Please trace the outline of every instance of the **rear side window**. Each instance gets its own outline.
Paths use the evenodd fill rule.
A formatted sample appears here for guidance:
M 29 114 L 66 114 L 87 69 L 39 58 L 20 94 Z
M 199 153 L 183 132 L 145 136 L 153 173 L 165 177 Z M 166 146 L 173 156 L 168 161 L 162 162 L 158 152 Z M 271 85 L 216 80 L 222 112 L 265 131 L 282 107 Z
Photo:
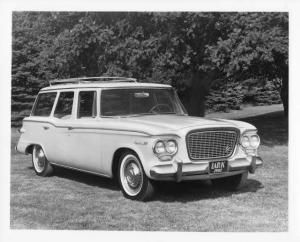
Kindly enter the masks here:
M 46 116 L 44 117 L 50 116 L 52 109 L 56 96 L 56 92 L 49 92 L 47 93 L 40 93 L 37 98 L 32 114 L 32 116 Z
M 55 111 L 54 113 L 54 117 L 61 119 L 67 119 L 71 118 L 73 102 L 74 94 L 74 92 L 61 92 L 59 96 Z
M 80 93 L 79 91 L 78 110 L 78 118 L 88 117 L 92 117 L 92 118 L 96 117 L 96 95 L 96 91 L 81 91 Z

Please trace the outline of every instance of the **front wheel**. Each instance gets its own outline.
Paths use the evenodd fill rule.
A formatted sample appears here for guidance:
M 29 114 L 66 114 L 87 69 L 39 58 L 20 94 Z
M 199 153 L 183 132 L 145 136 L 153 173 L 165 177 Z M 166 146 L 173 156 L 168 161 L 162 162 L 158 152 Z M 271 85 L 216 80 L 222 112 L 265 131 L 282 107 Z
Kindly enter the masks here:
M 212 179 L 211 181 L 214 187 L 215 186 L 217 188 L 222 188 L 230 190 L 237 190 L 241 188 L 246 182 L 248 176 L 248 172 L 245 172 L 241 174 L 228 177 L 220 178 L 216 179 Z
M 144 201 L 148 199 L 153 195 L 154 191 L 153 185 L 151 180 L 147 177 L 144 171 L 141 163 L 138 157 L 135 153 L 131 152 L 125 152 L 120 158 L 119 162 L 118 171 L 118 179 L 120 187 L 124 196 L 130 199 Z
M 36 174 L 40 176 L 50 176 L 53 172 L 53 168 L 52 166 L 47 159 L 45 154 L 44 151 L 41 146 L 37 145 L 34 145 L 32 153 L 32 161 L 34 169 Z

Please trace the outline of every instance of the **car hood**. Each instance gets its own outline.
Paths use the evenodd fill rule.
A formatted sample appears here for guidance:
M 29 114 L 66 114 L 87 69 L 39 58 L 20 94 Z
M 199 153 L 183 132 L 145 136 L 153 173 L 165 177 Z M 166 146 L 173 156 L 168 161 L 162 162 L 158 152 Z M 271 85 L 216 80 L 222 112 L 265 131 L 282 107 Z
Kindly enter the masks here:
M 184 131 L 188 131 L 194 129 L 210 128 L 223 127 L 231 127 L 240 129 L 242 133 L 245 129 L 256 129 L 254 126 L 248 123 L 240 121 L 211 118 L 205 118 L 189 116 L 179 115 L 145 115 L 143 116 L 135 116 L 123 118 L 122 117 L 120 121 L 126 126 L 132 125 L 137 128 L 139 127 L 143 127 L 143 130 L 152 134 L 167 133 L 181 130 Z

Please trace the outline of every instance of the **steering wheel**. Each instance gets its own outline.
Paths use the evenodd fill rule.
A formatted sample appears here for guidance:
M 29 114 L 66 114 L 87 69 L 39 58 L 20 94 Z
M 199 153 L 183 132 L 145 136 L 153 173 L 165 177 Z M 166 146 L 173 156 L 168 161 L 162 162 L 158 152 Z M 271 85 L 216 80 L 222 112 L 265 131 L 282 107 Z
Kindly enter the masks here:
M 160 107 L 166 107 L 170 113 L 172 110 L 172 109 L 169 105 L 165 104 L 157 104 L 151 108 L 148 112 L 150 113 L 154 113 L 155 111 L 155 109 L 159 109 L 160 111 Z

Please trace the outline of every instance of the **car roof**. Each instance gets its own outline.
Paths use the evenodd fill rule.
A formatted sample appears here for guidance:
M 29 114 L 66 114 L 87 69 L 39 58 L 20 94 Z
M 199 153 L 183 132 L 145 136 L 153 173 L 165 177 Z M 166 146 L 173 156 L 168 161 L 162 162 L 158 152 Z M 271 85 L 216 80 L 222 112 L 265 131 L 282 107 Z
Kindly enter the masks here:
M 50 84 L 51 85 L 40 90 L 43 91 L 57 90 L 66 89 L 72 89 L 93 88 L 170 88 L 170 85 L 153 83 L 147 83 L 137 82 L 137 80 L 133 78 L 119 77 L 111 77 L 104 76 L 100 77 L 86 77 L 66 79 L 49 81 Z

